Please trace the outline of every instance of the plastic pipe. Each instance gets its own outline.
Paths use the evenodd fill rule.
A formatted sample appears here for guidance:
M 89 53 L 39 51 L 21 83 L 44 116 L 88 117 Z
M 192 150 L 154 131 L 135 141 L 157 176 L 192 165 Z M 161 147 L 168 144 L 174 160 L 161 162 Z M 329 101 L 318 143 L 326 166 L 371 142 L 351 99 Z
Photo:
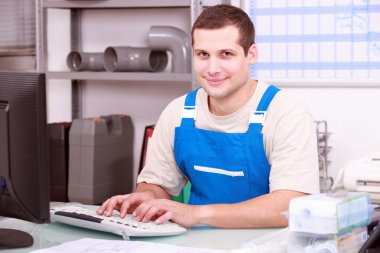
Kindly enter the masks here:
M 182 30 L 178 28 L 169 26 L 151 26 L 148 37 L 148 43 L 150 48 L 156 50 L 167 50 L 171 52 L 173 56 L 172 59 L 172 72 L 177 73 L 191 73 L 191 55 L 192 51 L 191 46 L 191 40 L 188 34 Z
M 75 71 L 86 71 L 84 70 L 93 71 L 104 71 L 103 60 L 103 53 L 95 53 L 83 52 L 73 51 L 68 54 L 67 59 L 67 64 L 70 70 Z
M 104 66 L 107 71 L 146 71 L 155 72 L 164 70 L 166 68 L 168 61 L 168 56 L 166 51 L 153 51 L 149 48 L 129 47 L 107 47 L 104 53 Z

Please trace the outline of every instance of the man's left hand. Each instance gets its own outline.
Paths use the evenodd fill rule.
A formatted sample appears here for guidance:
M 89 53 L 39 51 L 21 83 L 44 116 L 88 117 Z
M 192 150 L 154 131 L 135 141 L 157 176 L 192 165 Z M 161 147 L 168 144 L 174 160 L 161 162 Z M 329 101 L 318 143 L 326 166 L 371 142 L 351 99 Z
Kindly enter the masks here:
M 199 224 L 199 220 L 200 210 L 201 206 L 197 206 L 184 204 L 170 200 L 166 199 L 151 199 L 153 200 L 146 201 L 142 203 L 134 210 L 133 214 L 136 218 L 137 222 L 138 221 L 146 222 L 154 219 L 157 224 L 161 224 L 165 222 L 170 220 L 176 223 L 185 227 L 190 227 Z

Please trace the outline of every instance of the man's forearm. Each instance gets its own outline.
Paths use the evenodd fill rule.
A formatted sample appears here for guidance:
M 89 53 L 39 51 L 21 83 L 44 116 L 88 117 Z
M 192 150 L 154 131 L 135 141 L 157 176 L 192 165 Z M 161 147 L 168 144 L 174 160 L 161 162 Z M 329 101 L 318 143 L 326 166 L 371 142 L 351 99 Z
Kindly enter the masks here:
M 288 221 L 286 217 L 280 214 L 288 209 L 289 202 L 291 198 L 304 195 L 306 194 L 294 191 L 280 190 L 247 201 L 235 204 L 227 204 L 207 205 L 199 207 L 199 222 L 202 224 L 223 228 L 252 228 L 275 227 L 284 227 L 288 225 Z
M 170 199 L 171 197 L 171 195 L 166 192 L 163 188 L 157 185 L 156 185 L 143 182 L 137 185 L 136 192 L 151 192 L 157 200 L 158 199 Z

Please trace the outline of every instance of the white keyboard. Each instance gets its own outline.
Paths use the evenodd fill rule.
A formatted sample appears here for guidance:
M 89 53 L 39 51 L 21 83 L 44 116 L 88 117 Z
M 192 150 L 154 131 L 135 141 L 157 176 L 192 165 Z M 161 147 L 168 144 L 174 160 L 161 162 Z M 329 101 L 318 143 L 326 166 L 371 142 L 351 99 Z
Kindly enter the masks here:
M 77 203 L 64 203 L 62 204 L 51 204 L 50 213 L 51 221 L 55 221 L 76 226 L 112 233 L 123 236 L 124 240 L 134 236 L 138 237 L 155 236 L 164 236 L 181 234 L 187 231 L 184 227 L 178 225 L 172 222 L 168 222 L 159 225 L 151 221 L 145 223 L 136 221 L 132 215 L 128 214 L 125 218 L 121 219 L 118 212 L 115 210 L 113 216 L 107 217 L 96 213 L 97 206 L 87 206 Z

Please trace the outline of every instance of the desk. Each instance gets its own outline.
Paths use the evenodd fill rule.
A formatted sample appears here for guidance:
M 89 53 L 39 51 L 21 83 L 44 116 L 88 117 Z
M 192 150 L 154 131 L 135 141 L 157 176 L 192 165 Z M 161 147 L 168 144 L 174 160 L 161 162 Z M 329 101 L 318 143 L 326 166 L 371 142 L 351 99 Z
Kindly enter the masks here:
M 191 247 L 196 247 L 214 249 L 232 249 L 237 248 L 244 243 L 252 239 L 268 233 L 278 231 L 278 229 L 218 229 L 207 227 L 194 227 L 184 234 L 175 236 L 141 238 L 131 238 L 131 240 L 137 240 Z M 64 242 L 75 240 L 86 237 L 87 238 L 118 240 L 123 240 L 120 236 L 111 234 L 72 226 L 55 222 L 48 224 L 36 224 L 11 218 L 0 218 L 0 228 L 12 228 L 22 230 L 28 232 L 33 236 L 35 241 L 32 248 L 28 248 L 9 250 L 10 253 L 23 253 L 38 249 L 54 246 Z

